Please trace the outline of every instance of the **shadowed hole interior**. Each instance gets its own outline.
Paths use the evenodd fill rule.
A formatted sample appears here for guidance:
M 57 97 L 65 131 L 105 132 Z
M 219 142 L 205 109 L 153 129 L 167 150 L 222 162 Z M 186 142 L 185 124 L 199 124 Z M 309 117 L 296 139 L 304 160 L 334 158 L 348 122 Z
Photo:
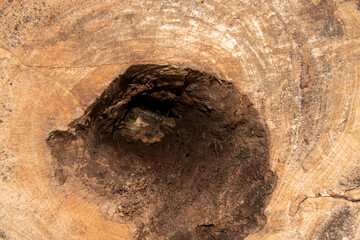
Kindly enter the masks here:
M 155 65 L 134 65 L 117 77 L 95 102 L 87 108 L 83 116 L 69 124 L 69 129 L 65 131 L 58 130 L 50 133 L 47 143 L 52 153 L 54 174 L 58 184 L 74 190 L 77 184 L 81 184 L 90 193 L 98 198 L 112 202 L 116 210 L 113 214 L 136 225 L 135 239 L 243 239 L 251 232 L 263 226 L 266 221 L 263 211 L 267 200 L 273 189 L 276 177 L 269 169 L 268 137 L 263 122 L 259 119 L 259 115 L 247 96 L 240 93 L 233 84 L 197 70 Z

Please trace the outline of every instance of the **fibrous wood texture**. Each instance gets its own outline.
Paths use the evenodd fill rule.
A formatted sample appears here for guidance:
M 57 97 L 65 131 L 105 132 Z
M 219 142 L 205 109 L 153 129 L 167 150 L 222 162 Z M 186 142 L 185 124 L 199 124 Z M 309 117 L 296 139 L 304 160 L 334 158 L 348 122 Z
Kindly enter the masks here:
M 311 1 L 211 1 L 56 1 L 4 1 L 0 2 L 0 79 L 1 83 L 0 108 L 0 175 L 0 238 L 9 239 L 131 239 L 137 230 L 126 221 L 112 220 L 109 216 L 114 211 L 109 203 L 84 197 L 83 189 L 71 189 L 57 184 L 51 167 L 52 157 L 45 140 L 56 129 L 67 129 L 67 124 L 83 115 L 86 107 L 93 102 L 116 76 L 135 64 L 165 64 L 204 71 L 231 82 L 254 103 L 269 132 L 271 170 L 277 175 L 276 186 L 265 209 L 266 221 L 262 229 L 253 232 L 245 239 L 360 239 L 359 215 L 360 189 L 360 124 L 359 65 L 360 3 L 356 1 L 315 0 Z

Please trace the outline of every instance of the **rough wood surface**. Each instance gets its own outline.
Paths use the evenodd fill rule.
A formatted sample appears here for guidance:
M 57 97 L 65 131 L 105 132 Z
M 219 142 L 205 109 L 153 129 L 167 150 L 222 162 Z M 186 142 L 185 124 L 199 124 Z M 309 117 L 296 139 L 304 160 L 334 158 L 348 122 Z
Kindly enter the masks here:
M 56 184 L 51 166 L 51 153 L 45 142 L 50 132 L 59 129 L 66 130 L 68 123 L 83 115 L 85 108 L 95 100 L 115 77 L 134 64 L 166 64 L 203 71 L 231 82 L 253 102 L 270 133 L 270 167 L 277 176 L 276 187 L 265 209 L 267 221 L 262 229 L 253 232 L 245 239 L 360 239 L 359 213 L 360 191 L 360 81 L 358 72 L 360 55 L 360 5 L 358 1 L 329 0 L 295 1 L 225 1 L 208 0 L 200 1 L 56 1 L 30 1 L 2 0 L 0 4 L 0 133 L 0 238 L 9 239 L 131 239 L 136 231 L 133 226 L 125 221 L 113 221 L 103 214 L 110 206 L 105 202 L 94 203 L 76 192 Z

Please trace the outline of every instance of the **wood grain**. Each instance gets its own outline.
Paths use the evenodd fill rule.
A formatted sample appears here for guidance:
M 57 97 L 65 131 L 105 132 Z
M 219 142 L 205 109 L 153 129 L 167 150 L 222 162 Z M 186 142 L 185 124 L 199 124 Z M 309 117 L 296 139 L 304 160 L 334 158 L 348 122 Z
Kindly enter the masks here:
M 4 1 L 0 1 L 0 140 L 0 238 L 9 239 L 131 239 L 135 228 L 126 222 L 108 220 L 102 213 L 108 206 L 106 202 L 91 203 L 77 193 L 57 185 L 50 166 L 51 154 L 44 141 L 50 132 L 57 129 L 66 129 L 68 123 L 82 115 L 84 111 L 117 75 L 132 65 L 144 63 L 165 64 L 204 71 L 234 83 L 255 105 L 270 132 L 270 164 L 278 178 L 276 188 L 266 208 L 267 222 L 262 230 L 249 235 L 246 239 L 360 239 L 358 189 L 360 185 L 360 89 L 359 85 L 360 49 L 360 14 L 358 1 L 325 0 L 321 1 L 234 1 L 230 0 L 178 1 L 99 1 L 92 0 L 74 1 Z

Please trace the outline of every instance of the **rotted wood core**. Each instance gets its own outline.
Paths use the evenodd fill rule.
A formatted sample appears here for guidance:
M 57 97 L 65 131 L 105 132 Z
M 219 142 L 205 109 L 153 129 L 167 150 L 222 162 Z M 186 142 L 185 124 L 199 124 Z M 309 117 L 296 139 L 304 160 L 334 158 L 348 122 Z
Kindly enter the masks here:
M 260 229 L 266 222 L 264 211 L 267 201 L 274 188 L 276 177 L 269 167 L 268 133 L 256 110 L 246 95 L 241 94 L 233 84 L 196 70 L 156 65 L 134 65 L 117 77 L 95 102 L 87 108 L 83 116 L 70 123 L 68 130 L 51 132 L 47 140 L 53 156 L 52 164 L 57 184 L 72 190 L 81 187 L 91 195 L 112 202 L 116 207 L 114 215 L 133 223 L 136 228 L 134 239 L 243 239 L 250 233 Z

